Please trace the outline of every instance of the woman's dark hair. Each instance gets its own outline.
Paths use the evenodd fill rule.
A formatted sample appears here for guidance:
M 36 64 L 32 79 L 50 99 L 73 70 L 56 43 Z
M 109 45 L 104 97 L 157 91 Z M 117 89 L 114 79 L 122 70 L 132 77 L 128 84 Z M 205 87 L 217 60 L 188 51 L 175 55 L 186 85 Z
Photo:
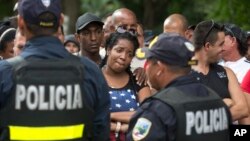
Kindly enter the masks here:
M 116 32 L 111 34 L 110 35 L 107 39 L 105 43 L 105 50 L 107 51 L 108 49 L 112 49 L 118 42 L 121 39 L 125 39 L 131 42 L 133 45 L 134 46 L 133 55 L 134 57 L 136 49 L 139 47 L 139 44 L 136 36 L 131 35 L 129 32 L 119 33 L 120 32 Z M 107 54 L 106 54 L 100 65 L 100 67 L 104 67 L 102 66 L 106 65 L 107 58 Z M 127 71 L 130 70 L 130 66 L 129 68 L 128 66 Z
M 13 41 L 15 37 L 16 31 L 16 29 L 12 27 L 10 21 L 2 21 L 4 22 L 0 22 L 0 51 L 4 51 L 6 48 L 6 43 Z
M 197 25 L 194 31 L 193 39 L 193 43 L 196 51 L 200 50 L 206 43 L 207 42 L 211 42 L 209 43 L 213 44 L 217 41 L 218 37 L 217 33 L 220 32 L 224 32 L 224 26 L 217 23 L 212 20 L 208 21 L 203 21 L 198 24 Z

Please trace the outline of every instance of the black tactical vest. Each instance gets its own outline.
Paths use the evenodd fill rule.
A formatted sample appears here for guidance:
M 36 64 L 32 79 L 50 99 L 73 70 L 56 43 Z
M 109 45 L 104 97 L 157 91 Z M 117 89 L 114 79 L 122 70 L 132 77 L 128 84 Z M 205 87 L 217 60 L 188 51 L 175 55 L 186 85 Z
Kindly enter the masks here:
M 158 99 L 170 105 L 175 111 L 177 120 L 177 124 L 176 141 L 229 141 L 229 125 L 231 122 L 231 117 L 228 108 L 217 94 L 209 88 L 204 86 L 204 89 L 207 89 L 208 92 L 208 96 L 197 96 L 197 94 L 192 94 L 186 91 L 181 91 L 178 87 L 174 87 L 168 88 L 153 96 L 153 97 Z M 200 86 L 203 87 L 203 85 Z
M 71 59 L 37 60 L 25 60 L 19 57 L 19 61 L 8 60 L 13 66 L 14 88 L 8 102 L 0 112 L 1 140 L 57 140 L 78 141 L 92 140 L 93 128 L 92 122 L 93 116 L 93 110 L 87 105 L 86 100 L 85 92 L 83 88 L 83 77 L 84 79 L 83 65 L 80 61 L 80 59 L 72 56 Z

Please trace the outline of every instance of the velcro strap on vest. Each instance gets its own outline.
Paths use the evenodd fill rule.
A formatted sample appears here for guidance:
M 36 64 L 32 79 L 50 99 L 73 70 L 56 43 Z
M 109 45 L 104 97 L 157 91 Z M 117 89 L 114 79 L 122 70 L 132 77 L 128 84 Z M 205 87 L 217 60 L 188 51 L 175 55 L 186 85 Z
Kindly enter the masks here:
M 10 132 L 10 139 L 13 140 L 31 141 L 32 140 L 48 140 L 46 141 L 55 140 L 64 140 L 73 139 L 82 138 L 84 129 L 84 124 L 78 124 L 80 125 L 61 126 L 57 126 L 41 127 L 37 127 L 19 126 L 9 126 Z

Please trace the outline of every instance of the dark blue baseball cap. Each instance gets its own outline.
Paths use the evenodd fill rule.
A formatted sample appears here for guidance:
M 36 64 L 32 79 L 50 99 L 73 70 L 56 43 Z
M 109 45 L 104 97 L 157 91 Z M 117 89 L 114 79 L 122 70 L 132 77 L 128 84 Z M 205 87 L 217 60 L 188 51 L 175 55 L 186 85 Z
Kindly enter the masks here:
M 20 16 L 24 18 L 25 22 L 29 22 L 27 23 L 38 25 L 42 27 L 57 27 L 59 24 L 61 13 L 62 12 L 61 5 L 61 0 L 19 0 L 18 3 L 18 12 Z M 46 19 L 39 18 L 41 17 L 39 16 L 45 13 L 49 13 L 54 17 Z
M 163 33 L 159 35 L 156 42 L 155 42 L 151 48 L 141 48 L 140 54 L 141 53 L 145 53 L 144 58 L 148 59 L 149 58 L 154 58 L 164 62 L 170 65 L 173 65 L 185 67 L 198 64 L 197 63 L 197 60 L 192 60 L 192 56 L 193 58 L 195 48 L 194 47 L 187 39 L 176 34 L 167 33 Z M 141 55 L 140 58 L 142 57 Z

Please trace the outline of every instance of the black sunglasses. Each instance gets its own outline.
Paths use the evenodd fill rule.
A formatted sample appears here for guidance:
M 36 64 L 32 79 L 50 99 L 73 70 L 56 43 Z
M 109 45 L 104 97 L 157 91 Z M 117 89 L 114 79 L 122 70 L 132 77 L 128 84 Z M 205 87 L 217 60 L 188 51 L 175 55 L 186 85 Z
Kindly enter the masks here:
M 119 26 L 116 28 L 116 32 L 121 33 L 123 33 L 127 32 L 131 34 L 133 36 L 137 36 L 138 34 L 136 30 L 131 28 L 129 29 L 128 30 L 126 26 Z

